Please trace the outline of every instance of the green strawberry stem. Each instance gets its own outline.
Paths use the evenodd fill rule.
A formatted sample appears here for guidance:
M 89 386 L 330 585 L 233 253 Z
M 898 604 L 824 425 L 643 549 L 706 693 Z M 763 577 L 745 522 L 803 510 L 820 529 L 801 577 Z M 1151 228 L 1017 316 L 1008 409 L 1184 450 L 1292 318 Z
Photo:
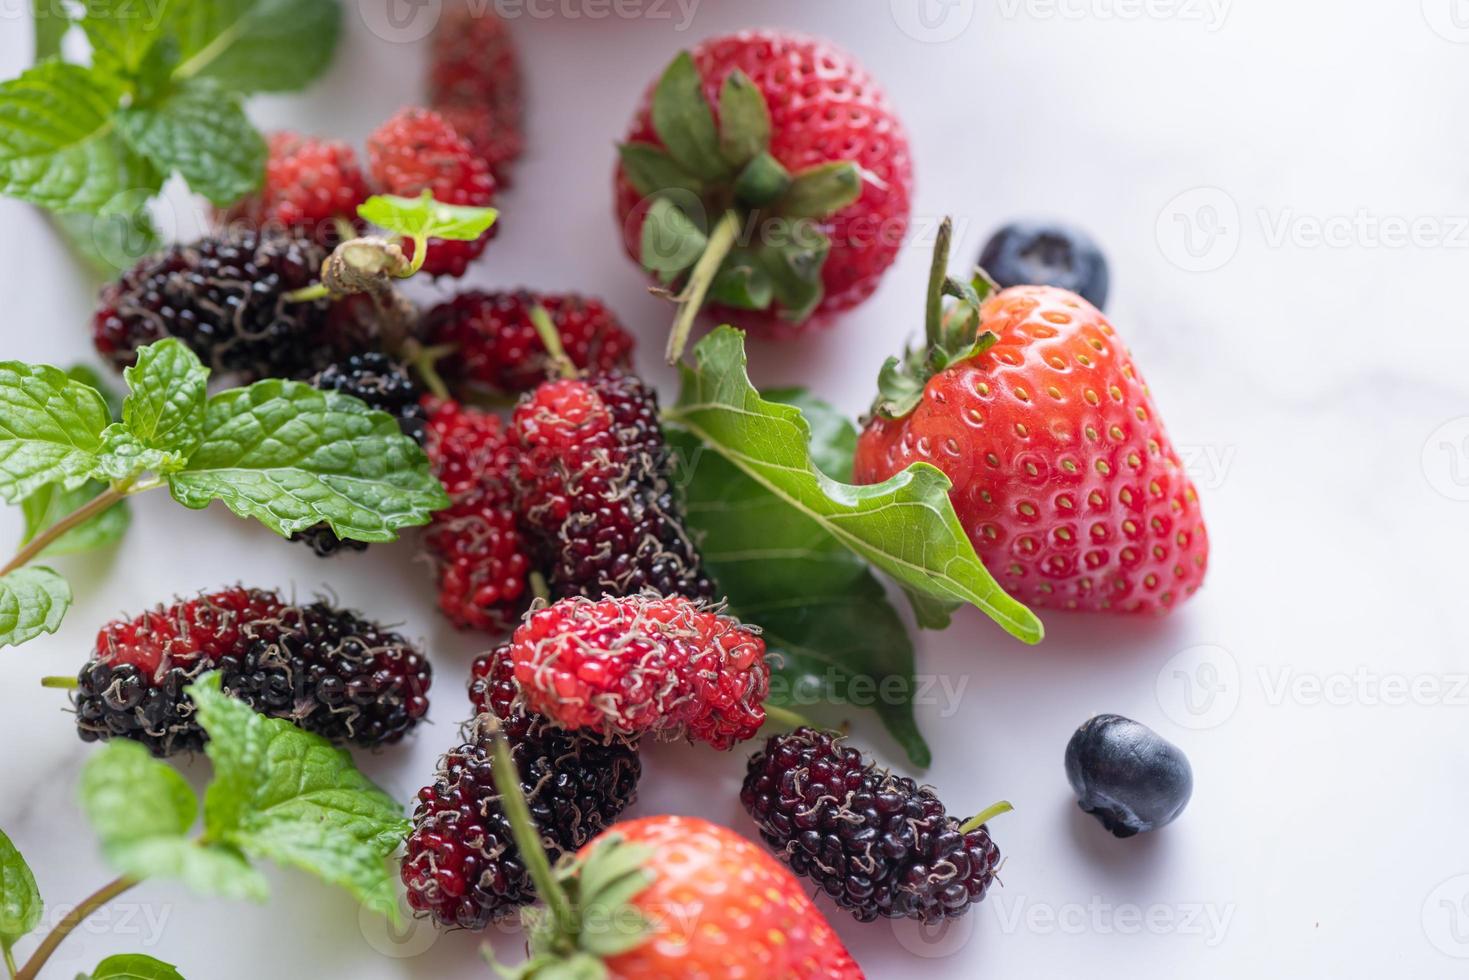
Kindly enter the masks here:
M 129 495 L 162 484 L 151 483 L 128 487 L 110 487 L 38 534 L 21 548 L 0 571 L 0 577 L 25 565 L 39 555 L 56 540 L 69 531 L 103 512 Z
M 139 879 L 121 875 L 83 900 L 48 933 L 31 957 L 14 975 L 15 980 L 35 980 L 40 970 L 59 946 L 76 927 L 102 907 L 137 884 Z
M 557 374 L 564 378 L 574 378 L 577 374 L 577 368 L 565 351 L 559 332 L 546 309 L 541 304 L 537 303 L 531 306 L 528 314 Z
M 511 756 L 508 741 L 497 721 L 490 719 L 486 722 L 492 726 L 493 779 L 500 796 L 500 806 L 511 824 L 512 832 L 521 857 L 541 899 L 547 904 L 556 932 L 569 935 L 576 926 L 574 910 L 567 894 L 554 874 L 521 787 L 517 769 Z
M 994 817 L 1004 813 L 1013 811 L 1013 806 L 1007 801 L 999 801 L 964 822 L 959 828 L 960 833 L 966 834 L 981 827 Z
M 703 305 L 706 296 L 724 261 L 736 243 L 741 226 L 741 219 L 734 210 L 728 210 L 722 215 L 709 236 L 707 246 L 694 266 L 683 290 L 676 299 L 679 308 L 671 330 L 666 351 L 666 359 L 669 364 L 676 364 L 680 360 L 687 345 L 694 321 Z
M 66 690 L 73 690 L 77 689 L 79 685 L 79 679 L 75 676 L 43 676 L 40 682 L 43 688 Z
M 937 232 L 929 276 L 925 316 L 925 337 L 930 348 L 942 347 L 944 341 L 942 324 L 943 316 L 943 303 L 952 236 L 952 219 L 945 216 Z

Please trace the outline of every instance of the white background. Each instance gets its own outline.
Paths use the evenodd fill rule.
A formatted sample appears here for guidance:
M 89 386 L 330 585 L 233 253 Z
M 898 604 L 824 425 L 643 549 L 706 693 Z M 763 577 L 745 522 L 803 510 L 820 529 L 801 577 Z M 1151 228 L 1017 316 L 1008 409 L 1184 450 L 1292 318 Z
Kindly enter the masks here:
M 963 690 L 919 709 L 935 760 L 925 777 L 961 813 L 1006 796 L 1017 808 L 991 825 L 1007 858 L 1002 887 L 943 937 L 888 923 L 862 925 L 824 905 L 870 976 L 1018 977 L 1461 976 L 1469 962 L 1469 739 L 1463 556 L 1469 548 L 1469 329 L 1462 298 L 1469 239 L 1469 13 L 1458 0 L 1061 0 L 932 1 L 926 28 L 902 2 L 702 2 L 689 19 L 671 0 L 618 7 L 525 5 L 514 27 L 529 72 L 529 149 L 503 202 L 503 232 L 470 277 L 477 285 L 575 289 L 605 297 L 643 341 L 639 364 L 672 393 L 656 355 L 669 316 L 619 249 L 609 193 L 614 144 L 641 90 L 679 47 L 739 27 L 778 24 L 826 35 L 854 52 L 885 85 L 910 127 L 917 168 L 916 233 L 874 299 L 819 337 L 752 350 L 757 384 L 805 384 L 855 415 L 866 406 L 878 364 L 920 325 L 928 236 L 938 215 L 955 214 L 962 234 L 955 262 L 970 260 L 994 225 L 1015 215 L 1056 214 L 1088 227 L 1107 249 L 1116 283 L 1109 312 L 1132 348 L 1199 485 L 1213 546 L 1206 588 L 1164 621 L 1050 614 L 1045 644 L 1026 650 L 973 611 L 946 633 L 920 636 L 920 670 Z M 60 634 L 0 654 L 0 823 L 28 857 L 53 910 L 109 879 L 74 799 L 85 747 L 75 739 L 62 696 L 36 686 L 39 676 L 75 672 L 100 622 L 180 593 L 237 581 L 309 592 L 322 588 L 425 641 L 438 670 L 431 725 L 402 747 L 360 761 L 394 795 L 409 801 L 466 713 L 462 678 L 482 642 L 445 626 L 411 540 L 328 564 L 216 509 L 189 513 L 159 494 L 136 502 L 134 528 L 115 553 L 61 560 L 80 597 Z M 115 951 L 143 950 L 178 964 L 190 980 L 263 976 L 482 977 L 474 934 L 389 936 L 345 895 L 296 874 L 271 872 L 273 899 L 264 907 L 197 899 L 170 883 L 146 883 L 63 945 L 48 974 L 66 977 Z M 1099 710 L 1148 722 L 1187 751 L 1197 775 L 1194 801 L 1179 822 L 1159 834 L 1117 842 L 1073 806 L 1060 763 L 1071 730 Z M 88 359 L 91 288 L 35 211 L 9 201 L 0 204 L 0 356 L 62 363 Z M 354 4 L 336 67 L 306 96 L 257 100 L 256 120 L 359 140 L 392 111 L 420 97 L 427 3 L 401 33 Z M 672 744 L 650 750 L 638 813 L 697 813 L 751 832 L 735 797 L 745 755 Z M 30 60 L 29 24 L 14 1 L 0 23 L 0 76 L 17 74 Z M 903 761 L 870 715 L 854 715 L 856 738 L 899 767 Z M 0 523 L 0 547 L 15 543 L 19 520 Z

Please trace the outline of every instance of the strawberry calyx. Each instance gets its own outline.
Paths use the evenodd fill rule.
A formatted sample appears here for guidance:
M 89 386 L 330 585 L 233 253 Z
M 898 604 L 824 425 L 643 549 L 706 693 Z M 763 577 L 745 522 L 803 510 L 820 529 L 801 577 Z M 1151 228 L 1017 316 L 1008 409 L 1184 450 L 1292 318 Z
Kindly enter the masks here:
M 653 884 L 654 876 L 647 866 L 655 854 L 648 846 L 629 843 L 615 831 L 601 835 L 584 857 L 570 855 L 552 868 L 521 786 L 506 737 L 492 716 L 483 714 L 480 723 L 492 726 L 493 777 L 502 810 L 510 823 L 516 846 L 545 909 L 529 908 L 521 912 L 529 953 L 525 963 L 509 969 L 497 963 L 488 944 L 484 947 L 486 957 L 507 980 L 551 980 L 555 978 L 603 978 L 609 975 L 603 959 L 641 946 L 657 929 L 656 923 L 630 901 Z
M 820 222 L 858 200 L 865 176 L 854 161 L 829 161 L 792 174 L 770 152 L 771 118 L 764 96 L 746 74 L 735 68 L 721 84 L 718 119 L 704 94 L 702 82 L 691 55 L 682 51 L 667 68 L 655 88 L 651 106 L 652 127 L 662 145 L 634 140 L 618 146 L 623 174 L 638 193 L 651 200 L 641 229 L 640 262 L 670 290 L 679 306 L 667 351 L 670 364 L 680 358 L 696 315 L 706 301 L 741 310 L 775 310 L 781 318 L 797 323 L 807 319 L 823 298 L 822 269 L 831 246 Z
M 871 412 L 887 418 L 900 418 L 911 413 L 921 401 L 929 379 L 954 365 L 983 353 L 997 342 L 998 336 L 991 331 L 980 332 L 980 308 L 985 298 L 998 287 L 982 268 L 977 268 L 969 282 L 958 280 L 946 274 L 952 237 L 952 219 L 945 217 L 936 237 L 926 300 L 924 345 L 907 348 L 902 357 L 889 357 L 880 370 L 878 382 L 879 394 Z M 945 308 L 944 297 L 954 298 L 957 302 Z

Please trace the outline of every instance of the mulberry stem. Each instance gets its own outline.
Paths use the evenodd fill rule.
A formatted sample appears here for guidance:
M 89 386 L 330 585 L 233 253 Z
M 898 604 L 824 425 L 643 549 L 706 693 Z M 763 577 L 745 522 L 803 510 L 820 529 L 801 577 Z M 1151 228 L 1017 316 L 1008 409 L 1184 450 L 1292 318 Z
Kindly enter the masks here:
M 677 364 L 687 344 L 694 321 L 702 307 L 705 297 L 725 259 L 735 244 L 741 227 L 740 216 L 731 209 L 721 217 L 710 235 L 705 249 L 690 273 L 687 285 L 678 299 L 679 309 L 671 330 L 665 355 L 669 364 Z
M 59 946 L 76 927 L 100 908 L 137 884 L 138 879 L 122 875 L 83 900 L 48 933 L 31 957 L 15 975 L 15 980 L 34 980 L 42 967 Z
M 1007 801 L 999 801 L 961 824 L 959 831 L 965 834 L 977 829 L 994 817 L 1013 810 L 1013 806 Z
M 814 722 L 797 712 L 767 702 L 763 707 L 768 721 L 776 723 L 793 730 L 800 727 L 819 728 Z
M 528 313 L 538 335 L 546 349 L 552 365 L 563 378 L 574 378 L 577 373 L 577 368 L 566 353 L 558 331 L 545 308 L 538 303 L 531 306 Z

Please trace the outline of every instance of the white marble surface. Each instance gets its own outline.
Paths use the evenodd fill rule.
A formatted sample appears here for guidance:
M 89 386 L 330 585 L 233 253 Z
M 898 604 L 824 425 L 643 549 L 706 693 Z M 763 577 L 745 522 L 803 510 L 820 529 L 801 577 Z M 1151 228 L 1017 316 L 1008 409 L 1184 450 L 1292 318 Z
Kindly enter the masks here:
M 994 824 L 1007 858 L 1003 887 L 946 937 L 832 916 L 870 976 L 973 977 L 1462 976 L 1469 956 L 1469 853 L 1460 816 L 1469 805 L 1469 697 L 1462 555 L 1469 549 L 1469 334 L 1461 289 L 1469 248 L 1469 46 L 1451 0 L 1215 0 L 1008 0 L 932 3 L 937 28 L 900 27 L 887 2 L 721 3 L 625 3 L 526 2 L 516 30 L 531 69 L 530 147 L 504 204 L 504 232 L 472 275 L 475 284 L 577 289 L 605 296 L 644 340 L 641 365 L 669 389 L 653 355 L 668 317 L 616 246 L 608 186 L 613 144 L 639 91 L 678 46 L 728 29 L 776 22 L 828 35 L 856 52 L 886 85 L 913 130 L 920 228 L 951 211 L 959 220 L 966 259 L 1001 219 L 1036 212 L 1064 215 L 1093 230 L 1114 263 L 1113 317 L 1146 372 L 1174 438 L 1192 457 L 1214 548 L 1203 592 L 1164 622 L 1050 615 L 1045 645 L 1024 650 L 976 613 L 920 640 L 921 670 L 965 687 L 920 715 L 936 755 L 927 777 L 958 810 L 1009 797 L 1018 809 Z M 40 676 L 75 671 L 100 621 L 176 593 L 236 580 L 309 592 L 321 586 L 426 640 L 439 670 L 431 726 L 406 746 L 361 762 L 404 801 L 423 783 L 465 709 L 459 685 L 480 643 L 441 622 L 411 542 L 326 565 L 217 509 L 197 514 L 158 496 L 138 501 L 133 530 L 114 554 L 61 561 L 81 596 L 60 634 L 1 655 L 0 823 L 27 855 L 54 911 L 109 878 L 74 800 L 84 748 Z M 147 883 L 63 945 L 48 975 L 69 976 L 110 952 L 141 949 L 179 964 L 187 977 L 485 977 L 472 934 L 386 936 L 344 895 L 295 874 L 270 872 L 275 897 L 264 907 L 196 899 L 168 883 Z M 1072 805 L 1060 761 L 1070 730 L 1095 711 L 1117 711 L 1153 725 L 1188 751 L 1198 777 L 1195 800 L 1177 825 L 1148 838 L 1116 842 Z M 43 222 L 27 207 L 0 201 L 0 355 L 62 363 L 88 359 L 89 290 Z M 855 414 L 865 405 L 878 364 L 918 324 L 927 247 L 907 248 L 875 298 L 825 336 L 752 352 L 759 384 L 803 383 Z M 419 91 L 423 46 L 382 40 L 353 3 L 349 31 L 333 73 L 306 97 L 258 99 L 257 120 L 358 138 Z M 744 757 L 669 745 L 651 751 L 638 813 L 695 813 L 750 830 L 734 796 Z M 29 26 L 11 3 L 0 21 L 0 74 L 11 76 L 29 61 Z M 870 717 L 856 718 L 858 738 L 900 762 Z M 17 517 L 0 522 L 0 548 L 17 539 Z M 636 9 L 646 16 L 591 18 L 587 12 Z

